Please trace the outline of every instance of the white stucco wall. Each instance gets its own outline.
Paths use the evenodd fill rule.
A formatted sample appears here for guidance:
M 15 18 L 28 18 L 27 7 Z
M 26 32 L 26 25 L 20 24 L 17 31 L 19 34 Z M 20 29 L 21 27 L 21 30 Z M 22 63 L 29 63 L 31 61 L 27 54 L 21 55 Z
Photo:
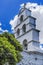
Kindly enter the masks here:
M 20 53 L 22 54 L 23 58 L 19 63 L 16 64 L 19 65 L 43 65 L 43 55 L 39 54 L 37 54 L 31 53 L 30 55 L 28 51 L 28 53 L 24 52 Z M 34 59 L 37 58 L 37 60 Z
M 32 40 L 32 31 L 28 32 L 30 33 L 25 34 L 18 38 L 16 39 L 21 42 L 22 45 L 23 43 L 23 42 L 26 38 L 27 42 L 28 42 Z
M 40 42 L 39 41 L 39 32 L 35 30 L 33 30 L 33 40 Z
M 19 19 L 20 18 L 22 14 L 24 16 L 23 19 L 27 18 L 26 17 L 31 15 L 31 11 L 30 11 L 26 9 L 19 15 Z
M 27 51 L 29 52 L 30 51 L 33 52 L 33 51 L 37 51 L 37 52 L 43 53 L 41 51 L 39 47 L 39 31 L 38 30 L 36 30 L 36 27 L 34 25 L 31 25 L 31 24 L 35 24 L 36 25 L 36 22 L 35 21 L 34 18 L 29 17 L 27 18 L 27 16 L 29 16 L 30 15 L 31 16 L 31 12 L 27 10 L 25 10 L 19 15 L 19 20 L 18 21 L 20 25 L 16 27 L 15 30 L 16 31 L 15 36 L 16 38 L 23 45 L 23 42 L 26 38 L 28 45 L 27 47 L 28 47 L 28 50 Z M 43 65 L 43 55 L 42 54 L 38 54 L 36 53 L 35 55 L 34 53 L 29 54 L 23 51 L 21 54 L 23 55 L 23 59 L 20 61 L 20 63 L 17 64 L 17 65 Z M 22 32 L 22 26 L 25 24 L 26 24 L 26 32 L 24 33 Z M 23 20 L 26 19 L 25 21 L 24 21 L 20 24 L 20 17 L 21 15 L 24 15 Z M 19 28 L 20 29 L 20 34 L 17 36 L 17 29 Z M 31 24 L 28 24 L 28 23 L 31 23 Z M 34 59 L 37 58 L 37 60 Z M 29 31 L 30 29 L 31 31 Z M 18 25 L 18 22 L 17 25 Z M 34 29 L 31 29 L 34 28 Z M 34 40 L 32 41 L 32 40 Z M 27 19 L 26 19 L 27 18 Z M 27 31 L 28 31 L 28 32 Z M 27 33 L 26 33 L 27 32 Z

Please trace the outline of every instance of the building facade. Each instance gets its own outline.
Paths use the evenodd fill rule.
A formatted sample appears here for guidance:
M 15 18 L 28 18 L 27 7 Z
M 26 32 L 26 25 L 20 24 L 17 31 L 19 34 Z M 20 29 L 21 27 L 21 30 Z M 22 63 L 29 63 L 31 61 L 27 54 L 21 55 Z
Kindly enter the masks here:
M 24 52 L 28 53 L 28 57 L 27 58 L 28 59 L 27 62 L 28 64 L 22 64 L 22 63 L 17 65 L 29 65 L 30 64 L 30 65 L 43 65 L 43 51 L 40 49 L 39 45 L 40 45 L 40 42 L 39 42 L 39 33 L 40 31 L 38 29 L 36 29 L 36 18 L 35 18 L 31 16 L 31 11 L 25 7 L 25 5 L 20 10 L 18 16 L 17 24 L 16 27 L 14 28 L 15 29 L 15 36 L 17 40 L 23 45 L 23 51 L 25 51 L 23 52 L 23 56 L 25 56 L 25 53 Z M 30 59 L 30 62 L 29 62 Z M 24 61 L 25 62 L 25 60 Z M 25 58 L 24 58 L 25 59 Z M 29 59 L 28 58 L 29 58 Z

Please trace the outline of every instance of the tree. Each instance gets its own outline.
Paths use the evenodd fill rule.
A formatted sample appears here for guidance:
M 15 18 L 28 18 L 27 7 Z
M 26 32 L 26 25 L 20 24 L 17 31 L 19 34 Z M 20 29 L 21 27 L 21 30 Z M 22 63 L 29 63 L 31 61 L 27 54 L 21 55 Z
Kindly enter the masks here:
M 9 64 L 10 65 L 16 65 L 16 63 L 20 61 L 22 56 L 21 56 L 20 52 L 24 49 L 22 49 L 22 44 L 21 46 L 20 42 L 18 42 L 15 38 L 13 34 L 8 33 L 4 32 L 6 33 L 0 34 L 0 65 L 4 65 L 7 61 Z

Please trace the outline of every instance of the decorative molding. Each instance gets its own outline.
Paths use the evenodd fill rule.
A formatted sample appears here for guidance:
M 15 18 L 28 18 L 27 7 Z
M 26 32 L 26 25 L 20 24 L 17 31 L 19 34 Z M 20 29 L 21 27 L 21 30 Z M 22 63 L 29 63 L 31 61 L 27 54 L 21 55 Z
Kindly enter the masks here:
M 27 43 L 29 43 L 33 42 L 40 43 L 39 41 L 32 40 Z
M 36 51 L 29 51 L 26 53 L 33 54 L 31 53 L 35 54 L 39 54 L 37 55 L 42 54 L 43 56 L 43 53 Z
M 25 9 L 31 12 L 32 11 L 26 8 L 22 8 L 20 11 L 18 15 L 19 18 L 20 14 L 22 14 L 23 11 L 24 13 Z M 24 10 L 21 12 L 22 9 Z
M 28 23 L 27 22 L 26 26 L 30 24 L 36 26 L 36 24 Z M 13 33 L 16 34 L 18 32 Z M 22 30 L 22 29 L 23 28 L 19 29 Z
M 27 33 L 28 33 L 33 30 L 38 31 L 36 32 L 41 32 L 38 30 L 33 28 L 29 30 L 18 37 L 15 39 L 17 39 L 26 34 Z
M 27 16 L 23 21 L 21 24 L 21 22 L 17 25 L 16 26 L 14 29 L 16 28 L 24 22 L 25 22 L 25 19 L 26 21 L 29 17 L 34 19 L 35 20 L 37 19 L 31 16 Z

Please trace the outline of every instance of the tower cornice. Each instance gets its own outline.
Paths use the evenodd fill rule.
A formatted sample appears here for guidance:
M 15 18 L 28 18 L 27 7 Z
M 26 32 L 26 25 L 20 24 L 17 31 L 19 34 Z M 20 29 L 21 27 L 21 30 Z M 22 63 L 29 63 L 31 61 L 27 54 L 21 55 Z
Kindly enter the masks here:
M 26 20 L 29 18 L 34 18 L 32 19 L 36 20 L 36 18 L 32 16 L 27 16 L 23 21 L 22 23 L 21 22 L 17 25 L 16 26 L 14 29 L 23 23 L 24 21 L 25 23 L 25 19 Z
M 26 34 L 33 30 L 38 31 L 36 32 L 40 32 L 40 30 L 32 28 L 32 29 L 29 30 L 23 34 L 16 38 L 17 39 Z
M 26 10 L 30 11 L 31 12 L 32 11 L 26 8 L 21 8 L 19 13 L 18 16 L 21 15 L 23 11 L 24 12 Z M 22 9 L 23 9 L 23 10 Z M 22 10 L 22 11 L 21 10 Z

